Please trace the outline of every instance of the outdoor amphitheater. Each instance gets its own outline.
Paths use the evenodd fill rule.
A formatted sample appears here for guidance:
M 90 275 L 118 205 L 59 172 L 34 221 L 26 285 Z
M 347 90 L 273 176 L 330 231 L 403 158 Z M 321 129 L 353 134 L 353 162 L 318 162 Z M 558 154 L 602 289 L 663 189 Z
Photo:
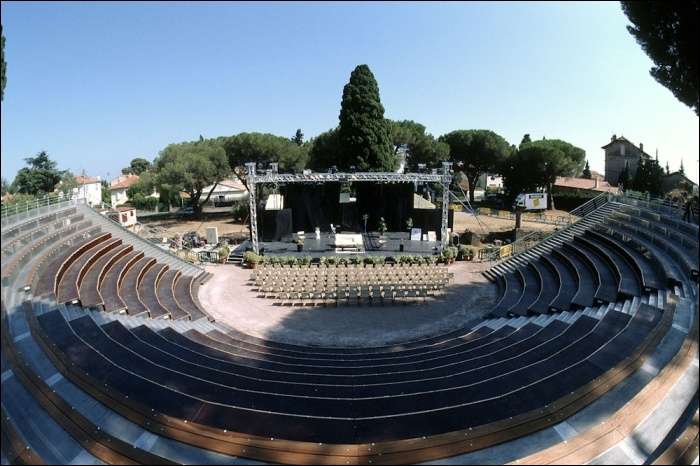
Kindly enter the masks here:
M 510 256 L 484 262 L 441 264 L 431 260 L 395 261 L 367 253 L 352 263 L 333 264 L 322 258 L 301 266 L 271 261 L 251 269 L 227 264 L 203 268 L 183 260 L 123 228 L 79 200 L 36 206 L 2 216 L 2 464 L 258 464 L 397 464 L 434 462 L 456 464 L 698 464 L 698 225 L 681 220 L 680 212 L 664 203 L 605 193 L 586 204 L 575 221 L 530 245 L 513 244 Z M 253 250 L 264 249 L 253 228 Z M 438 249 L 447 243 L 444 236 L 435 242 Z

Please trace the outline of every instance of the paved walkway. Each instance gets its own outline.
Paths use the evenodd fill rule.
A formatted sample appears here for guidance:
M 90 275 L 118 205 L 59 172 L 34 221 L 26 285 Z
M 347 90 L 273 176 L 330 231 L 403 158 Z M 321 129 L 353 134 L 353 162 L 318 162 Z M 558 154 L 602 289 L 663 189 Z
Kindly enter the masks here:
M 489 263 L 458 262 L 449 267 L 455 274 L 455 281 L 442 295 L 423 304 L 338 307 L 284 306 L 274 305 L 272 300 L 257 297 L 248 281 L 250 277 L 250 270 L 231 265 L 210 265 L 205 269 L 214 275 L 199 291 L 199 298 L 202 304 L 214 318 L 250 335 L 282 342 L 306 345 L 341 346 L 380 346 L 419 339 L 447 332 L 483 315 L 496 303 L 496 288 L 479 273 L 488 267 Z

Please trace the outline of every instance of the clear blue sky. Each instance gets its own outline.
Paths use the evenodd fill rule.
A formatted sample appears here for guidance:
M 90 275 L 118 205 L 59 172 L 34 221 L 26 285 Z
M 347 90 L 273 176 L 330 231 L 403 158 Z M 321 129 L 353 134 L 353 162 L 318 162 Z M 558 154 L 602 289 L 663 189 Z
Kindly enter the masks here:
M 136 155 L 152 159 L 169 143 L 255 130 L 291 137 L 299 127 L 308 138 L 337 125 L 342 89 L 355 65 L 367 63 L 377 78 L 387 118 L 421 121 L 436 136 L 455 129 L 485 128 L 497 132 L 516 145 L 525 133 L 566 140 L 585 149 L 593 169 L 603 171 L 603 146 L 614 133 L 621 134 L 651 153 L 658 147 L 661 162 L 676 170 L 682 157 L 689 177 L 698 181 L 698 117 L 647 73 L 652 63 L 625 28 L 627 21 L 618 2 L 598 3 L 266 3 L 44 3 L 2 2 L 2 23 L 6 41 L 7 83 L 2 109 L 2 176 L 11 181 L 25 158 L 45 149 L 64 169 L 112 178 Z

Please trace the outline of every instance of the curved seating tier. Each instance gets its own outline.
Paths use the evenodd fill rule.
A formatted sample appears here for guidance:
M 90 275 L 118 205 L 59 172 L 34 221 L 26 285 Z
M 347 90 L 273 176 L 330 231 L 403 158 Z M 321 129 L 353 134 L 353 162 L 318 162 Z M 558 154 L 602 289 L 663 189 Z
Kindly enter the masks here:
M 306 364 L 271 361 L 272 355 L 259 359 L 223 351 L 224 344 L 208 341 L 206 336 L 186 337 L 168 327 L 158 336 L 144 329 L 131 332 L 116 322 L 100 328 L 89 316 L 67 322 L 58 310 L 37 317 L 41 338 L 54 347 L 54 358 L 82 372 L 82 382 L 109 389 L 105 395 L 130 400 L 131 409 L 146 405 L 172 418 L 185 419 L 191 425 L 305 442 L 350 443 L 382 442 L 439 434 L 486 425 L 518 415 L 542 409 L 581 386 L 593 381 L 637 350 L 639 345 L 657 329 L 663 315 L 650 306 L 641 306 L 634 317 L 612 310 L 600 321 L 582 315 L 573 325 L 555 324 L 551 327 L 526 326 L 519 329 L 507 327 L 474 341 L 470 350 L 453 348 L 442 356 L 419 360 L 413 355 L 401 363 L 371 365 L 371 361 L 305 360 Z M 180 356 L 188 352 L 200 362 L 186 364 Z M 168 341 L 162 350 L 152 344 L 157 337 Z M 554 387 L 548 381 L 555 377 L 563 382 Z
M 668 232 L 619 219 L 616 203 L 606 203 L 605 214 L 564 241 L 502 273 L 486 275 L 497 282 L 500 294 L 487 319 L 469 322 L 445 334 L 379 347 L 345 348 L 294 345 L 252 336 L 206 319 L 196 292 L 205 277 L 189 274 L 91 220 L 65 225 L 52 216 L 14 233 L 3 264 L 3 389 L 7 375 L 5 358 L 37 406 L 75 441 L 73 457 L 47 456 L 54 462 L 154 463 L 233 462 L 238 456 L 276 463 L 416 463 L 487 449 L 517 448 L 505 463 L 550 447 L 569 451 L 577 442 L 522 446 L 541 431 L 558 432 L 562 422 L 583 411 L 600 412 L 597 402 L 628 410 L 622 399 L 642 396 L 624 385 L 633 374 L 653 374 L 697 337 L 696 286 L 691 280 L 693 247 L 681 241 L 669 248 L 657 236 Z M 309 280 L 309 269 L 262 270 L 252 276 L 262 293 L 281 293 L 268 280 L 287 281 L 332 293 L 340 277 Z M 445 268 L 422 268 L 413 275 L 432 271 L 422 285 L 442 286 L 451 278 Z M 357 298 L 371 300 L 375 284 L 362 282 Z M 670 378 L 653 392 L 662 398 L 676 383 Z M 673 223 L 674 234 L 692 238 L 692 230 Z M 370 275 L 388 286 L 394 271 Z M 593 460 L 595 455 L 578 451 L 578 459 Z M 16 419 L 21 410 L 9 409 L 8 420 Z M 16 284 L 29 284 L 31 293 L 22 293 Z M 652 215 L 638 215 L 646 221 L 657 222 Z M 12 459 L 23 460 L 15 447 Z M 48 228 L 51 232 L 41 235 L 36 228 Z M 31 442 L 47 442 L 34 436 Z M 21 445 L 14 436 L 11 445 Z
M 639 296 L 644 292 L 664 289 L 671 285 L 680 283 L 685 275 L 697 278 L 698 246 L 697 229 L 664 215 L 658 215 L 639 207 L 621 206 L 619 210 L 612 210 L 589 228 L 571 236 L 571 240 L 541 255 L 539 260 L 533 260 L 526 266 L 516 267 L 514 272 L 503 272 L 498 274 L 504 284 L 499 300 L 491 311 L 492 317 L 539 314 L 554 310 L 561 310 L 566 305 L 583 308 L 599 303 L 608 303 L 629 297 Z M 489 279 L 494 280 L 493 273 L 485 273 Z M 684 241 L 669 241 L 678 240 L 681 235 Z M 624 212 L 635 212 L 634 216 Z M 542 290 L 548 290 L 543 297 Z

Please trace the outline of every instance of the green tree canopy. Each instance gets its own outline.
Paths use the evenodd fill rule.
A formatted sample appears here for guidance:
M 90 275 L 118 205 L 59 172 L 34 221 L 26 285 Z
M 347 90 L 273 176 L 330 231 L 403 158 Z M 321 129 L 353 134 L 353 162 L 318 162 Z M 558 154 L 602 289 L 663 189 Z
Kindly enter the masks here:
M 338 129 L 334 128 L 320 134 L 309 141 L 309 151 L 308 168 L 315 171 L 326 171 L 329 167 L 338 166 L 340 162 L 340 143 Z
M 156 188 L 157 176 L 151 171 L 146 171 L 141 174 L 138 181 L 130 186 L 127 190 L 127 196 L 129 200 L 129 204 L 138 209 L 147 210 L 154 210 L 160 199 L 151 196 Z M 177 203 L 177 199 L 180 190 L 176 189 L 172 191 L 166 191 L 166 187 L 161 186 L 160 196 L 162 203 L 169 204 Z
M 426 164 L 426 166 L 437 166 L 441 161 L 448 160 L 450 148 L 446 143 L 436 140 L 431 134 L 427 133 L 424 125 L 411 120 L 396 121 L 388 120 L 389 121 L 394 152 L 395 155 L 403 144 L 408 147 L 408 152 L 407 167 L 411 170 L 415 170 L 419 164 Z
M 0 196 L 3 196 L 10 191 L 10 186 L 7 180 L 3 177 L 1 178 L 0 189 Z
M 131 174 L 140 175 L 147 170 L 151 169 L 152 165 L 151 162 L 144 158 L 135 158 L 131 160 L 129 167 L 123 168 L 122 171 L 123 174 Z
M 632 24 L 627 28 L 655 64 L 650 71 L 651 76 L 672 92 L 676 98 L 693 109 L 699 115 L 699 87 L 697 33 L 699 25 L 698 20 L 700 9 L 698 0 L 689 0 L 685 1 L 621 1 L 622 9 Z
M 505 139 L 493 131 L 487 130 L 456 130 L 441 136 L 438 140 L 447 144 L 450 149 L 450 158 L 455 164 L 455 171 L 460 170 L 466 175 L 469 185 L 469 196 L 470 202 L 474 202 L 474 192 L 478 178 L 484 172 L 500 172 L 502 165 L 512 153 L 511 147 Z
M 145 172 L 140 175 L 139 180 L 127 188 L 127 197 L 130 199 L 138 195 L 147 196 L 151 195 L 156 187 L 156 180 L 152 172 Z
M 222 180 L 229 174 L 230 170 L 225 151 L 217 141 L 209 140 L 189 142 L 177 144 L 171 144 L 161 151 L 155 162 L 155 185 L 159 191 L 175 192 L 182 191 L 188 193 L 195 217 L 201 214 L 202 205 L 208 201 L 212 191 L 204 193 L 204 189 L 208 186 Z M 204 194 L 206 196 L 202 202 L 201 198 Z
M 73 190 L 79 186 L 74 174 L 70 170 L 63 171 L 59 182 L 56 188 L 62 193 L 70 198 L 73 192 Z
M 304 145 L 300 146 L 288 138 L 266 133 L 242 133 L 232 136 L 218 139 L 224 148 L 229 164 L 238 178 L 247 186 L 245 176 L 245 163 L 252 162 L 266 164 L 274 162 L 279 163 L 279 170 L 283 172 L 300 171 L 305 168 L 308 158 L 308 146 Z
M 51 160 L 45 151 L 42 151 L 34 157 L 29 157 L 24 159 L 28 166 L 19 170 L 13 183 L 13 189 L 15 192 L 35 195 L 44 195 L 52 192 L 61 179 L 63 172 L 58 171 L 56 162 Z
M 580 176 L 585 162 L 585 151 L 562 140 L 552 139 L 527 143 L 522 145 L 515 156 L 504 166 L 504 182 L 511 197 L 521 192 L 532 191 L 544 187 L 548 195 L 548 209 L 554 209 L 553 187 L 557 177 L 562 176 Z
M 390 130 L 388 121 L 384 117 L 384 109 L 380 100 L 378 85 L 374 76 L 367 65 L 358 65 L 352 72 L 348 83 L 344 86 L 339 119 L 339 135 L 341 154 L 337 164 L 339 169 L 349 169 L 352 165 L 361 171 L 395 171 L 397 164 L 397 159 L 392 149 Z
M 656 196 L 659 196 L 663 194 L 663 185 L 662 183 L 664 172 L 658 161 L 654 159 L 646 159 L 642 158 L 631 183 L 631 189 L 635 191 L 646 192 Z
M 527 134 L 525 134 L 522 139 L 520 144 L 521 146 L 527 143 L 532 142 L 531 138 L 529 133 Z

